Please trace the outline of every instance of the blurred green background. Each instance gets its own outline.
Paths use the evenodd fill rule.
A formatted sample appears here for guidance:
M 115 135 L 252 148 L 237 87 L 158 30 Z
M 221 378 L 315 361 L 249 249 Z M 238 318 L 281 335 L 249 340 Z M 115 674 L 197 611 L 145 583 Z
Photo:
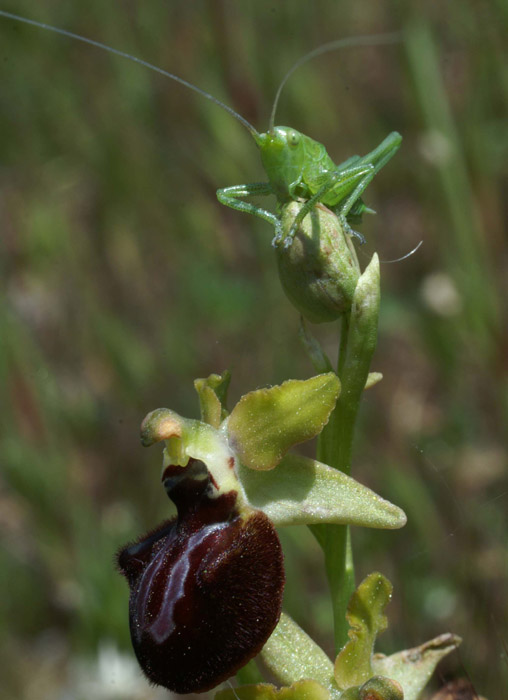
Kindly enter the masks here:
M 313 373 L 298 339 L 299 318 L 279 288 L 269 225 L 218 205 L 216 188 L 264 179 L 256 148 L 248 133 L 225 112 L 174 83 L 123 60 L 56 35 L 0 18 L 0 250 L 2 290 L 0 340 L 0 698 L 9 700 L 167 697 L 144 683 L 128 644 L 127 587 L 112 565 L 116 548 L 165 517 L 168 504 L 159 484 L 160 449 L 143 450 L 138 439 L 139 422 L 151 409 L 165 405 L 190 418 L 199 416 L 192 378 L 232 369 L 231 403 L 251 388 Z M 353 531 L 358 577 L 379 568 L 395 583 L 389 629 L 379 642 L 385 653 L 416 644 L 450 630 L 465 638 L 461 650 L 440 667 L 435 686 L 457 675 L 467 676 L 489 700 L 502 700 L 508 687 L 507 534 L 508 477 L 506 452 L 508 341 L 507 296 L 508 8 L 506 1 L 426 3 L 417 1 L 179 1 L 69 0 L 3 0 L 0 7 L 86 35 L 173 71 L 229 103 L 260 130 L 265 129 L 278 82 L 296 59 L 317 45 L 344 36 L 403 29 L 405 41 L 394 47 L 352 49 L 319 57 L 295 72 L 283 93 L 276 122 L 293 126 L 325 144 L 335 162 L 371 150 L 393 129 L 404 134 L 402 149 L 370 186 L 365 200 L 379 212 L 362 225 L 368 242 L 358 253 L 364 265 L 376 249 L 384 261 L 402 256 L 423 240 L 423 246 L 409 259 L 382 267 L 382 306 L 379 343 L 373 369 L 384 372 L 384 381 L 364 397 L 353 475 L 405 509 L 410 522 L 402 532 Z M 331 651 L 331 619 L 319 549 L 306 530 L 282 532 L 288 567 L 287 610 Z M 325 348 L 335 353 L 337 327 L 314 327 Z

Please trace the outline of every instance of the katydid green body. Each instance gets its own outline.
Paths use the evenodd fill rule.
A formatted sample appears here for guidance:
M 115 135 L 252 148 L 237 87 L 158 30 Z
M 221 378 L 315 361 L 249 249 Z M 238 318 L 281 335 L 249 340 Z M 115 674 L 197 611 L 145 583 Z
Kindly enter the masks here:
M 255 195 L 274 195 L 279 205 L 295 200 L 305 200 L 305 204 L 296 218 L 283 244 L 289 246 L 300 223 L 318 201 L 336 213 L 347 232 L 363 239 L 361 235 L 352 230 L 350 223 L 369 210 L 364 204 L 361 198 L 362 193 L 378 171 L 383 167 L 399 148 L 402 137 L 396 132 L 390 133 L 378 147 L 365 156 L 354 156 L 338 165 L 333 162 L 322 144 L 289 127 L 278 126 L 262 134 L 252 133 L 261 153 L 261 157 L 269 182 L 239 185 L 218 190 L 217 195 L 220 202 L 234 209 L 255 215 L 271 223 L 275 228 L 274 245 L 279 245 L 283 238 L 279 216 L 267 210 L 244 201 L 244 197 Z

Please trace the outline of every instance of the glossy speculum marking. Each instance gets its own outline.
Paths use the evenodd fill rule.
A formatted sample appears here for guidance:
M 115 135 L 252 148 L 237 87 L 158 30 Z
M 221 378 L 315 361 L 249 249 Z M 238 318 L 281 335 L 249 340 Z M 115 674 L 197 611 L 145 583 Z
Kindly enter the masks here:
M 205 466 L 192 459 L 188 467 L 167 467 L 163 476 L 165 488 L 177 507 L 177 517 L 164 523 L 135 542 L 121 549 L 117 556 L 118 565 L 130 587 L 129 619 L 133 647 L 140 665 L 149 681 L 179 693 L 202 692 L 211 689 L 232 675 L 259 652 L 276 625 L 280 615 L 284 582 L 283 556 L 277 533 L 267 516 L 256 510 L 241 514 L 237 508 L 237 494 L 233 491 L 216 496 Z

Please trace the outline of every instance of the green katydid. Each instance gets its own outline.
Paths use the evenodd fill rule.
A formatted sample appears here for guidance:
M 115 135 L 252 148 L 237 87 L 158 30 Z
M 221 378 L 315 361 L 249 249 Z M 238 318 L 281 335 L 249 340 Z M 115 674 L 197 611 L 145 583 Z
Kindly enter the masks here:
M 379 146 L 364 157 L 354 156 L 339 165 L 334 164 L 323 145 L 290 127 L 277 126 L 265 133 L 253 135 L 260 150 L 263 164 L 269 179 L 268 183 L 255 183 L 219 189 L 216 194 L 220 202 L 234 209 L 250 213 L 268 221 L 274 225 L 276 233 L 272 243 L 277 246 L 283 239 L 279 216 L 267 210 L 239 199 L 251 195 L 275 195 L 280 205 L 298 199 L 306 200 L 295 219 L 284 241 L 284 246 L 289 246 L 299 225 L 315 205 L 319 202 L 327 206 L 338 215 L 345 231 L 356 236 L 363 242 L 363 236 L 352 229 L 348 221 L 360 217 L 365 212 L 373 212 L 361 201 L 361 195 L 374 176 L 393 155 L 400 146 L 401 136 L 396 132 L 390 133 Z
M 387 163 L 400 146 L 401 136 L 396 132 L 390 133 L 378 147 L 363 157 L 353 156 L 338 165 L 333 162 L 323 145 L 290 127 L 275 126 L 274 121 L 277 104 L 283 86 L 294 70 L 310 59 L 325 52 L 353 46 L 368 46 L 394 43 L 400 40 L 399 34 L 385 34 L 343 39 L 323 45 L 300 58 L 287 73 L 280 85 L 274 102 L 268 132 L 260 133 L 243 117 L 211 95 L 187 81 L 154 65 L 136 57 L 75 33 L 1 10 L 1 16 L 51 31 L 94 46 L 142 65 L 181 84 L 213 102 L 237 119 L 251 134 L 261 153 L 262 162 L 268 178 L 268 182 L 239 185 L 219 189 L 216 194 L 220 202 L 236 210 L 250 213 L 271 223 L 275 230 L 274 245 L 290 245 L 297 229 L 305 217 L 317 203 L 322 203 L 333 211 L 339 218 L 344 231 L 363 240 L 363 236 L 352 229 L 350 223 L 360 218 L 363 213 L 372 211 L 363 202 L 361 197 L 365 189 L 379 170 Z M 243 201 L 244 196 L 275 195 L 279 207 L 293 200 L 305 201 L 285 238 L 279 215 L 249 202 Z

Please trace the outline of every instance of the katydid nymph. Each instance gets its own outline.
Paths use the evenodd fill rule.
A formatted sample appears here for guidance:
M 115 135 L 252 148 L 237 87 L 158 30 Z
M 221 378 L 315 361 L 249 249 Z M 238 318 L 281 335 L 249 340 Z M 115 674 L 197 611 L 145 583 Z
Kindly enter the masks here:
M 300 58 L 287 73 L 280 85 L 274 102 L 268 131 L 260 133 L 242 116 L 210 94 L 178 76 L 136 57 L 75 33 L 0 10 L 0 16 L 44 29 L 91 45 L 140 64 L 181 84 L 211 101 L 229 113 L 249 131 L 260 151 L 262 162 L 268 178 L 267 182 L 231 186 L 217 190 L 217 198 L 221 203 L 234 209 L 254 215 L 272 224 L 275 230 L 273 246 L 290 246 L 296 231 L 306 215 L 319 203 L 325 205 L 337 215 L 345 232 L 363 241 L 363 236 L 352 229 L 351 224 L 360 219 L 363 213 L 372 211 L 362 202 L 362 194 L 375 175 L 391 158 L 400 146 L 401 136 L 396 132 L 390 133 L 379 146 L 363 157 L 354 155 L 338 165 L 333 162 L 322 144 L 290 127 L 275 125 L 275 113 L 282 88 L 294 70 L 310 59 L 326 52 L 348 47 L 393 44 L 401 39 L 397 33 L 341 39 L 321 46 Z M 283 234 L 279 212 L 282 206 L 294 200 L 304 202 L 289 231 Z M 275 213 L 246 201 L 244 197 L 274 195 L 277 200 L 278 209 Z

